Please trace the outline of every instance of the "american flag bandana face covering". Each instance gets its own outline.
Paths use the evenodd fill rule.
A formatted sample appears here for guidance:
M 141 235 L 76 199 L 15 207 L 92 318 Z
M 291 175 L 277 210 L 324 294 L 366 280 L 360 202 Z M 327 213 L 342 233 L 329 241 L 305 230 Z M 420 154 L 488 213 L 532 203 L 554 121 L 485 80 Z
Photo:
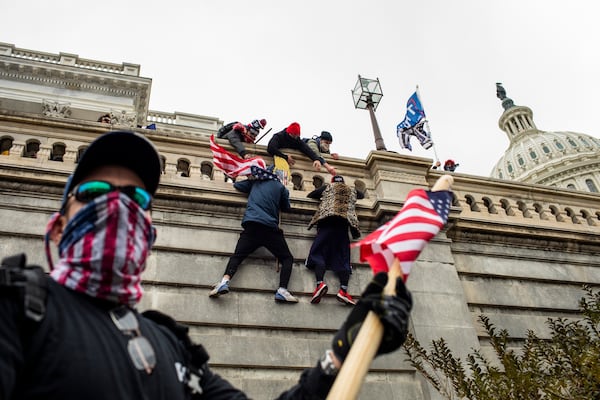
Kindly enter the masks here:
M 60 284 L 73 290 L 95 297 L 133 306 L 140 300 L 143 292 L 141 285 L 141 274 L 145 267 L 144 263 L 156 236 L 156 231 L 150 219 L 137 203 L 121 192 L 115 191 L 99 197 L 84 206 L 66 225 L 58 247 L 60 260 L 53 266 L 49 249 L 49 232 L 57 218 L 53 217 L 49 222 L 46 233 L 46 252 L 51 270 L 50 276 Z

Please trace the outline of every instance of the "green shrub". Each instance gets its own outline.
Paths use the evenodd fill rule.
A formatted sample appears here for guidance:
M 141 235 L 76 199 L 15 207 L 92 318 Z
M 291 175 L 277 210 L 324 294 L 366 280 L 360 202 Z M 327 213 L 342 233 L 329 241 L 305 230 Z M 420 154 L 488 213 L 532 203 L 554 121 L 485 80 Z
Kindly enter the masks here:
M 600 292 L 594 292 L 589 286 L 584 286 L 585 296 L 579 300 L 580 319 L 549 318 L 550 339 L 541 339 L 530 329 L 520 349 L 509 349 L 509 332 L 504 329 L 498 331 L 486 316 L 480 316 L 479 320 L 487 332 L 497 360 L 488 360 L 478 349 L 469 354 L 465 362 L 454 355 L 443 338 L 432 341 L 429 352 L 410 334 L 404 346 L 409 361 L 441 395 L 449 399 L 489 400 L 526 399 L 579 399 L 583 400 L 600 399 Z

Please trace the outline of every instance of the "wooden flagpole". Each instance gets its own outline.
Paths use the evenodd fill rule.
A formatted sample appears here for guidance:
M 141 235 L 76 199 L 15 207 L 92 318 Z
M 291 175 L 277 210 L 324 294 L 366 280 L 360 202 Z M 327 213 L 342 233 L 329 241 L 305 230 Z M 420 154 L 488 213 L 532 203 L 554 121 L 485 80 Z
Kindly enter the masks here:
M 357 336 L 344 362 L 328 395 L 327 400 L 347 400 L 356 399 L 361 388 L 371 363 L 375 356 L 381 342 L 384 330 L 381 322 L 379 318 L 374 312 L 370 311 L 365 319 Z M 394 295 L 395 291 L 396 279 L 402 275 L 400 263 L 397 258 L 388 272 L 388 282 L 382 292 L 387 295 Z M 443 175 L 437 180 L 431 191 L 449 190 L 453 182 L 453 177 L 449 175 Z

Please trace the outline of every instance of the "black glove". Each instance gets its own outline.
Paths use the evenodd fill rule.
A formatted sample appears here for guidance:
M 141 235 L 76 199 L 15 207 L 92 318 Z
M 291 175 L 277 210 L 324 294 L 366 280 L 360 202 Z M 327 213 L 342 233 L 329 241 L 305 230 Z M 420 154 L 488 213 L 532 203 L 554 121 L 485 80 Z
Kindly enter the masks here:
M 398 278 L 396 284 L 396 296 L 383 295 L 382 292 L 388 280 L 387 274 L 382 272 L 377 274 L 369 284 L 361 296 L 361 298 L 334 337 L 332 344 L 332 349 L 337 357 L 343 362 L 349 351 L 369 311 L 373 311 L 379 316 L 384 328 L 384 334 L 376 355 L 393 352 L 403 344 L 407 335 L 410 311 L 412 307 L 412 296 L 403 283 L 402 278 Z

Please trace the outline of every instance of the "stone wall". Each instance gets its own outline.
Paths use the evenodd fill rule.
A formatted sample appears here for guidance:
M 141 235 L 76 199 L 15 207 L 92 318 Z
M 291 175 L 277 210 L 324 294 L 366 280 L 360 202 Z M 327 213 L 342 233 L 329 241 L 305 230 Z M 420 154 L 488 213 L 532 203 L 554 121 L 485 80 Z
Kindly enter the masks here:
M 295 258 L 289 290 L 301 299 L 298 305 L 275 304 L 273 297 L 279 279 L 274 258 L 262 248 L 243 264 L 231 285 L 232 293 L 215 300 L 208 297 L 209 290 L 221 276 L 238 237 L 246 200 L 216 169 L 203 178 L 199 168 L 212 160 L 207 138 L 189 138 L 184 135 L 164 135 L 159 131 L 141 131 L 154 142 L 167 162 L 152 214 L 159 235 L 143 276 L 146 292 L 139 307 L 160 309 L 192 327 L 192 336 L 209 349 L 211 367 L 256 399 L 266 399 L 293 385 L 304 368 L 313 366 L 350 310 L 336 301 L 337 279 L 330 272 L 326 276 L 332 290 L 319 305 L 310 305 L 315 276 L 302 265 L 316 232 L 305 229 L 317 203 L 306 198 L 316 176 L 327 182 L 329 175 L 312 171 L 310 162 L 299 155 L 295 171 L 301 175 L 301 190 L 290 188 L 293 211 L 282 215 L 281 224 Z M 476 347 L 488 351 L 486 336 L 476 321 L 478 314 L 488 314 L 494 323 L 509 330 L 515 343 L 523 339 L 528 328 L 546 335 L 545 319 L 550 316 L 574 316 L 583 283 L 600 285 L 600 269 L 597 261 L 600 208 L 599 195 L 455 174 L 454 201 L 447 227 L 423 251 L 408 281 L 415 303 L 410 329 L 423 344 L 443 336 L 458 353 L 464 355 Z M 18 150 L 0 158 L 0 256 L 26 250 L 31 262 L 46 265 L 43 255 L 43 232 L 49 217 L 59 206 L 65 179 L 75 166 L 77 149 L 109 129 L 96 123 L 76 123 L 25 115 L 0 115 L 0 137 L 12 137 L 20 147 L 32 138 L 39 141 L 45 150 L 58 140 L 66 144 L 68 156 L 61 162 L 49 161 L 47 151 L 34 158 L 23 158 Z M 432 186 L 442 172 L 429 170 L 432 160 L 379 151 L 370 153 L 366 160 L 346 158 L 331 162 L 350 184 L 364 185 L 368 196 L 357 204 L 363 237 L 397 213 L 409 189 Z M 364 399 L 421 399 L 436 398 L 408 364 L 402 351 L 375 360 L 360 396 Z M 356 249 L 352 253 L 354 271 L 350 283 L 350 293 L 357 297 L 372 276 L 368 265 L 359 262 Z M 176 168 L 178 159 L 190 160 L 191 176 L 183 178 Z M 251 150 L 269 160 L 263 145 Z

